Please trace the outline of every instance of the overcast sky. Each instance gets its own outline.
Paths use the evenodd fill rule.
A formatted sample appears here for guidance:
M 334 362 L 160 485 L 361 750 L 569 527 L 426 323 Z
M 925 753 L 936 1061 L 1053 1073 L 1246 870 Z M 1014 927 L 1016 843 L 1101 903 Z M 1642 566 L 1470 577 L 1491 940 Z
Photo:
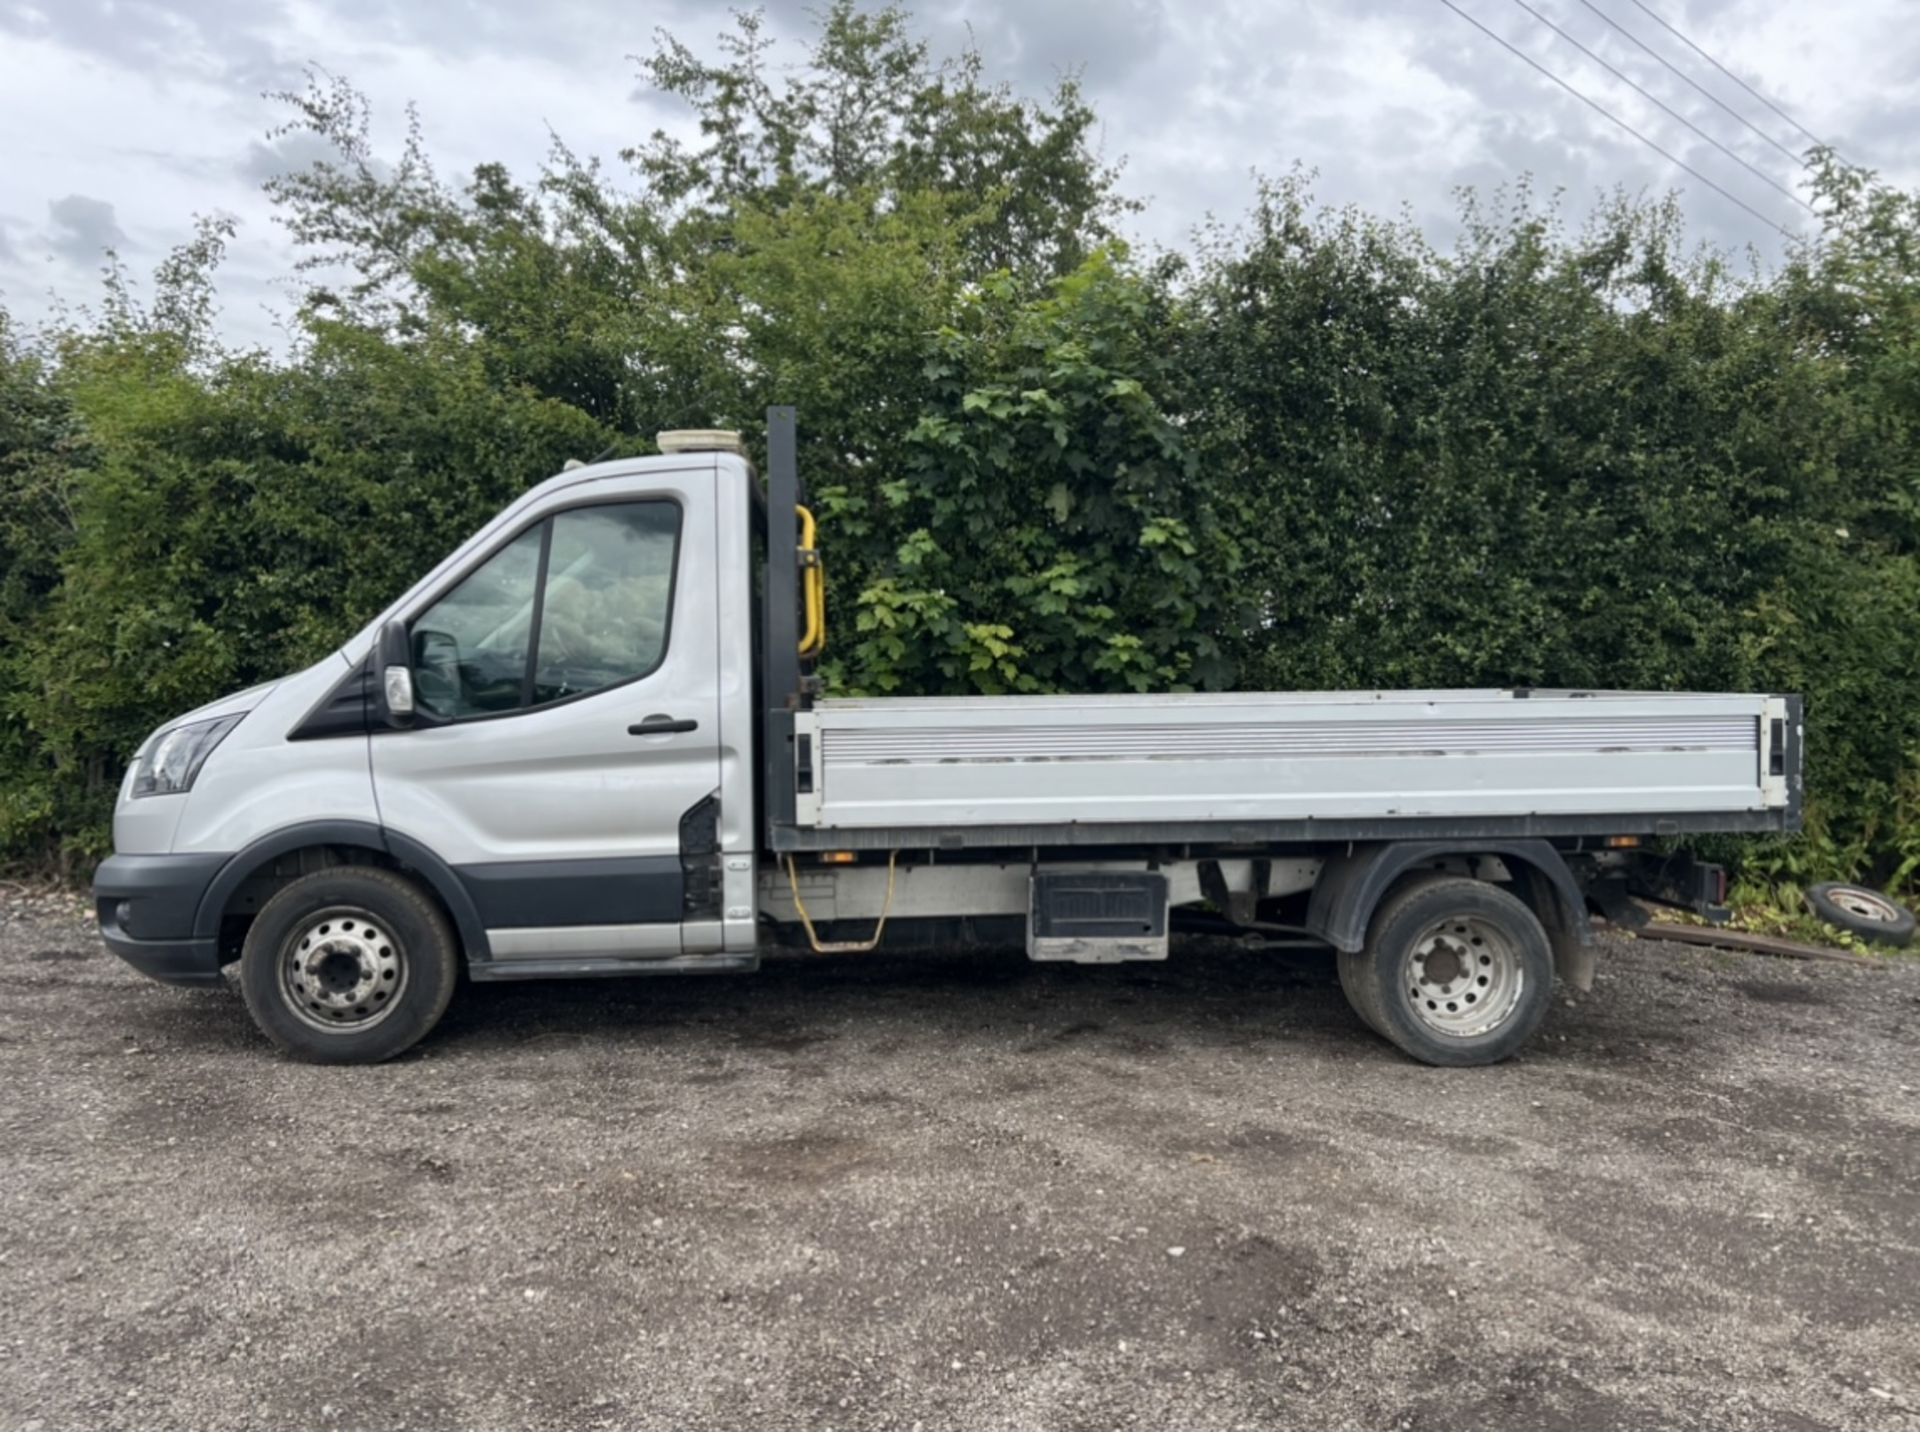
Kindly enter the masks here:
M 102 250 L 113 246 L 140 274 L 187 233 L 195 213 L 228 212 L 242 225 L 222 285 L 225 329 L 237 340 L 276 343 L 276 316 L 292 308 L 289 248 L 257 186 L 285 158 L 265 142 L 279 111 L 261 92 L 299 85 L 303 65 L 319 64 L 365 90 L 390 141 L 416 101 L 443 174 L 496 158 L 531 174 L 555 131 L 577 151 L 604 156 L 686 116 L 639 84 L 632 60 L 661 25 L 702 46 L 726 23 L 726 3 L 541 0 L 0 0 L 0 295 L 19 317 L 96 298 Z M 1104 117 L 1101 146 L 1149 208 L 1134 224 L 1141 240 L 1176 246 L 1208 212 L 1230 220 L 1246 210 L 1255 171 L 1281 175 L 1298 161 L 1317 170 L 1320 197 L 1389 212 L 1404 204 L 1441 241 L 1450 235 L 1456 185 L 1491 187 L 1528 171 L 1542 192 L 1563 188 L 1576 215 L 1606 188 L 1677 189 L 1700 236 L 1777 251 L 1777 226 L 1802 229 L 1808 213 L 1610 74 L 1513 0 L 1457 0 L 1459 6 L 1765 216 L 1765 223 L 1669 163 L 1433 0 L 951 0 L 916 11 L 937 49 L 956 49 L 970 29 L 995 74 L 1032 91 L 1075 69 Z M 1647 0 L 1647 4 L 1814 134 L 1908 188 L 1920 184 L 1920 36 L 1914 0 Z M 1791 150 L 1808 141 L 1671 36 L 1631 0 L 1526 0 L 1529 5 L 1785 188 L 1793 188 L 1793 163 L 1604 22 L 1604 12 Z M 807 7 L 797 0 L 768 5 L 775 34 L 796 34 Z

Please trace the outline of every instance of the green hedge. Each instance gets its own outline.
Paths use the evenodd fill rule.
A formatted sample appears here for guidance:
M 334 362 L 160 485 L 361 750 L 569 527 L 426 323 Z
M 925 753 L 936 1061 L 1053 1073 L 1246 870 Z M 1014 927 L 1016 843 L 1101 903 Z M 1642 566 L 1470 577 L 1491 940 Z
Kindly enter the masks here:
M 332 81 L 287 98 L 294 121 L 332 144 L 336 159 L 271 185 L 291 229 L 332 279 L 309 290 L 289 353 L 234 353 L 217 344 L 211 286 L 224 235 L 216 224 L 161 267 L 146 302 L 116 273 L 97 317 L 27 334 L 0 318 L 0 858 L 78 869 L 104 849 L 112 788 L 133 745 L 170 714 L 317 659 L 510 497 L 572 457 L 642 450 L 666 426 L 758 426 L 770 401 L 800 406 L 804 462 L 823 514 L 836 620 L 827 673 L 840 691 L 927 692 L 1530 685 L 1791 690 L 1808 696 L 1811 833 L 1734 853 L 1763 875 L 1860 875 L 1907 884 L 1920 857 L 1920 448 L 1920 208 L 1853 170 L 1818 168 L 1823 236 L 1767 273 L 1687 245 L 1672 204 L 1612 204 L 1571 233 L 1517 190 L 1497 213 L 1469 201 L 1461 244 L 1441 253 L 1403 225 L 1315 208 L 1298 180 L 1269 187 L 1240 228 L 1203 234 L 1190 257 L 1141 262 L 1112 237 L 1126 203 L 1086 145 L 1095 117 L 1070 85 L 1036 100 L 984 85 L 975 61 L 933 65 L 900 14 L 840 3 L 778 91 L 751 19 L 719 67 L 665 42 L 646 74 L 700 111 L 705 148 L 637 145 L 621 183 L 564 152 L 526 184 L 490 165 L 456 188 L 435 175 L 423 140 L 379 163 L 357 95 Z M 849 76 L 891 75 L 882 109 L 845 110 Z

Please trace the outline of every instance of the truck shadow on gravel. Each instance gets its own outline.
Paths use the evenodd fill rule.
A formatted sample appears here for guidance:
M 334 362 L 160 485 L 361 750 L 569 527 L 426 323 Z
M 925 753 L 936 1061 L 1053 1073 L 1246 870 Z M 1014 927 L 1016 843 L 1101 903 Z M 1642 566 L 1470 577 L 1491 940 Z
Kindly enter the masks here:
M 864 1056 L 921 1052 L 987 1041 L 998 1052 L 1040 1058 L 1073 1053 L 1152 1061 L 1185 1050 L 1298 1046 L 1403 1059 L 1367 1031 L 1345 1002 L 1329 952 L 1237 949 L 1212 943 L 1176 952 L 1166 964 L 1055 966 L 1034 964 L 1018 949 L 975 949 L 897 956 L 772 955 L 754 976 L 473 983 L 464 987 L 426 1047 L 444 1054 L 468 1054 L 543 1038 L 620 1048 L 665 1043 L 687 1054 L 710 1048 L 800 1058 L 837 1043 L 857 1044 Z
M 704 1048 L 792 1057 L 856 1034 L 869 1052 L 885 1053 L 996 1031 L 1026 1052 L 1117 1047 L 1137 1055 L 1164 1053 L 1174 1032 L 1187 1042 L 1242 1045 L 1260 1039 L 1370 1040 L 1345 1004 L 1328 954 L 1223 950 L 1217 947 L 1177 954 L 1166 965 L 1036 966 L 1018 949 L 976 949 L 897 956 L 770 955 L 756 974 L 462 983 L 437 1029 L 393 1063 L 516 1047 L 533 1039 L 623 1050 L 666 1043 L 691 1056 Z M 224 984 L 207 990 L 168 989 L 117 979 L 103 964 L 83 977 L 63 960 L 33 973 L 34 988 L 116 986 L 114 1025 L 129 1042 L 187 1050 L 259 1054 L 269 1046 L 250 1023 L 232 967 Z
M 393 1062 L 511 1047 L 534 1038 L 624 1048 L 667 1040 L 694 1054 L 701 1045 L 790 1056 L 858 1034 L 869 1053 L 903 1052 L 921 1042 L 998 1031 L 1026 1054 L 1073 1049 L 1117 1049 L 1144 1057 L 1166 1052 L 1175 1033 L 1186 1043 L 1241 1045 L 1262 1040 L 1375 1043 L 1346 1005 L 1328 952 L 1234 949 L 1211 942 L 1176 952 L 1167 963 L 1088 966 L 1034 964 L 1019 949 L 975 948 L 905 955 L 827 956 L 775 953 L 752 975 L 462 981 L 443 1020 L 423 1042 Z M 116 1024 L 129 1040 L 211 1052 L 265 1049 L 247 1015 L 233 967 L 223 985 L 203 990 L 123 983 Z M 95 984 L 95 978 L 63 977 L 58 964 L 31 977 L 35 986 Z
M 394 1061 L 488 1055 L 534 1042 L 614 1053 L 654 1047 L 688 1058 L 746 1053 L 787 1060 L 801 1078 L 821 1071 L 832 1046 L 857 1047 L 863 1057 L 955 1050 L 984 1041 L 996 1052 L 1040 1061 L 1071 1055 L 1147 1063 L 1189 1052 L 1247 1050 L 1330 1055 L 1414 1067 L 1366 1028 L 1345 1002 L 1329 951 L 1234 946 L 1214 939 L 1175 944 L 1168 962 L 1094 966 L 1035 964 L 1018 948 L 972 948 L 894 955 L 771 954 L 756 974 L 462 983 L 440 1025 L 420 1044 Z M 1625 1069 L 1678 1057 L 1714 1036 L 1714 1029 L 1680 1004 L 1610 1016 L 1605 993 L 1571 1002 L 1560 992 L 1542 1030 L 1521 1055 L 1526 1062 Z M 124 985 L 114 1022 L 127 1039 L 146 1045 L 260 1056 L 269 1046 L 250 1024 L 231 968 L 225 985 L 211 990 L 157 990 L 143 983 Z M 1729 985 L 1763 1021 L 1769 1006 L 1830 1016 L 1828 995 L 1762 979 Z M 101 975 L 64 977 L 60 961 L 34 974 L 35 984 L 93 984 Z M 707 1070 L 707 1081 L 724 1082 L 729 1074 Z

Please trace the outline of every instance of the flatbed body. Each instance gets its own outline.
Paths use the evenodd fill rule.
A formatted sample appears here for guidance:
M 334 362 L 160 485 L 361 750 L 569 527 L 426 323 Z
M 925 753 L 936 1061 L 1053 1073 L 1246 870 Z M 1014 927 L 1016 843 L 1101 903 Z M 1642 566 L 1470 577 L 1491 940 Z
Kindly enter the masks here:
M 1788 772 L 1797 714 L 1790 697 L 1588 691 L 1456 690 L 820 700 L 794 719 L 798 764 L 792 848 L 833 844 L 870 848 L 907 844 L 1130 843 L 1169 836 L 1348 840 L 1436 830 L 1552 835 L 1695 830 L 1778 831 L 1794 819 Z

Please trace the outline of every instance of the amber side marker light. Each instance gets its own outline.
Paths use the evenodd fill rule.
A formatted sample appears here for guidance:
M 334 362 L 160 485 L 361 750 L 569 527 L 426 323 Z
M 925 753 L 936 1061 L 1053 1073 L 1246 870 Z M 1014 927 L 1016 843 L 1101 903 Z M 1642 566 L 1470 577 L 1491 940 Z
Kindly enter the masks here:
M 856 862 L 856 854 L 851 851 L 830 851 L 819 853 L 817 857 L 819 863 L 837 865 L 849 865 Z
M 1629 835 L 1606 837 L 1604 843 L 1607 848 L 1619 849 L 1636 848 L 1642 844 L 1642 837 Z

